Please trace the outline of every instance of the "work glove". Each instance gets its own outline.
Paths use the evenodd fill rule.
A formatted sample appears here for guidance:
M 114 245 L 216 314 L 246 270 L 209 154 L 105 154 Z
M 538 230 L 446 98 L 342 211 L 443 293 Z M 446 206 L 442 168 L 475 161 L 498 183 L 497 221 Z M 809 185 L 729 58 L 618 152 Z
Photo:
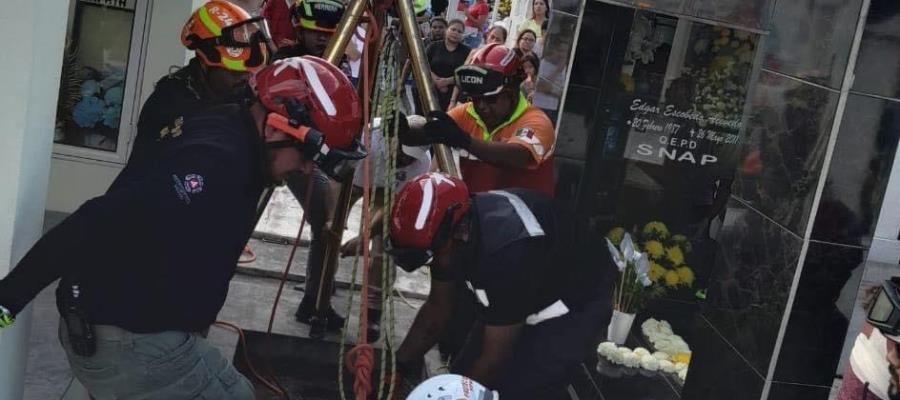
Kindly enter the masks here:
M 425 133 L 432 143 L 444 144 L 456 148 L 469 149 L 472 140 L 469 134 L 460 128 L 452 118 L 445 111 L 433 111 L 428 114 L 429 121 L 425 123 Z
M 15 319 L 11 312 L 6 308 L 0 305 L 0 329 L 6 328 L 10 326 L 14 323 Z
M 307 141 L 303 149 L 306 156 L 312 159 L 321 170 L 334 180 L 341 182 L 345 179 L 352 179 L 352 173 L 355 169 L 358 161 L 365 158 L 368 154 L 364 146 L 356 138 L 347 150 L 327 148 L 324 144 L 324 140 L 309 140 L 313 130 L 307 134 Z

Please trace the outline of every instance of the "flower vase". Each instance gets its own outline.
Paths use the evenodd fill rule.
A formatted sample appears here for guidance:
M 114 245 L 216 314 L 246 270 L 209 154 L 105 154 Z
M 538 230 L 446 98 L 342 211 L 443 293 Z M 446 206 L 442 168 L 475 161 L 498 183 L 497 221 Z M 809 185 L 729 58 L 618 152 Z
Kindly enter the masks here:
M 632 313 L 625 313 L 617 310 L 613 310 L 613 314 L 608 329 L 608 335 L 607 340 L 619 345 L 624 344 L 627 338 L 632 326 L 636 315 Z

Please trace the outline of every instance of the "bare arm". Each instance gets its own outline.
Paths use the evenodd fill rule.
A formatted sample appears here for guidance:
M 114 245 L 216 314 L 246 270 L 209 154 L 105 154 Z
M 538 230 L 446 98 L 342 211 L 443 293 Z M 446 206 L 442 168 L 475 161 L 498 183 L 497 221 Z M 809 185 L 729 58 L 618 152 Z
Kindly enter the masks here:
M 519 324 L 507 326 L 494 326 L 486 325 L 484 328 L 484 335 L 482 345 L 482 353 L 475 361 L 465 375 L 474 380 L 490 387 L 495 384 L 506 363 L 509 359 L 513 352 L 515 344 L 520 334 L 523 324 Z
M 477 139 L 473 139 L 468 151 L 483 161 L 502 167 L 508 167 L 524 169 L 532 166 L 535 162 L 531 153 L 524 147 L 518 144 L 502 142 L 489 142 Z
M 438 340 L 452 312 L 455 292 L 455 285 L 451 282 L 443 282 L 432 279 L 430 292 L 427 300 L 417 314 L 411 328 L 397 352 L 397 361 L 408 365 L 420 363 L 423 356 Z

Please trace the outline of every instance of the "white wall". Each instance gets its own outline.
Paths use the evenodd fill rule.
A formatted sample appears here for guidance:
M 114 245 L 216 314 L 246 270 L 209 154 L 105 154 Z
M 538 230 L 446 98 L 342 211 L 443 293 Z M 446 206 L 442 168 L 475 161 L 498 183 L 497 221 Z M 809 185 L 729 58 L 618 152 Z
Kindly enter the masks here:
M 40 236 L 48 181 L 56 105 L 66 26 L 67 8 L 52 0 L 4 0 L 4 9 L 16 11 L 0 13 L 0 37 L 8 39 L 3 48 L 4 60 L 0 65 L 0 140 L 0 276 L 5 276 Z M 30 315 L 30 311 L 24 314 L 13 328 L 0 333 L 0 400 L 20 399 L 22 395 Z
M 153 91 L 155 82 L 168 73 L 171 66 L 182 66 L 193 53 L 186 50 L 180 42 L 181 30 L 194 8 L 202 4 L 203 0 L 182 1 L 166 0 L 154 0 L 148 20 L 149 30 L 144 42 L 145 54 L 138 60 L 130 60 L 130 62 L 143 62 L 143 69 L 138 94 L 138 104 L 142 105 Z M 72 212 L 88 199 L 104 193 L 123 167 L 119 164 L 81 159 L 63 156 L 55 156 L 52 161 L 51 179 L 46 208 L 53 211 Z M 133 126 L 127 133 L 132 139 L 137 127 Z M 53 130 L 49 129 L 45 135 L 52 137 Z M 143 43 L 139 40 L 133 45 L 140 45 Z M 137 113 L 133 120 L 137 121 Z

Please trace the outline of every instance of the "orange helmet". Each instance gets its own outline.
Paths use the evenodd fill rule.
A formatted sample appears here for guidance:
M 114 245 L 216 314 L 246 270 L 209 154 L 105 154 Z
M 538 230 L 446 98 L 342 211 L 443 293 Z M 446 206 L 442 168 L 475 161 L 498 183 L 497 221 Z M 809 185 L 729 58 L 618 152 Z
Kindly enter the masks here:
M 201 6 L 193 13 L 184 26 L 181 36 L 181 41 L 188 49 L 193 50 L 205 65 L 240 72 L 254 72 L 267 64 L 269 53 L 268 47 L 270 36 L 265 19 L 261 17 L 252 18 L 247 12 L 238 6 L 223 0 L 210 0 Z

